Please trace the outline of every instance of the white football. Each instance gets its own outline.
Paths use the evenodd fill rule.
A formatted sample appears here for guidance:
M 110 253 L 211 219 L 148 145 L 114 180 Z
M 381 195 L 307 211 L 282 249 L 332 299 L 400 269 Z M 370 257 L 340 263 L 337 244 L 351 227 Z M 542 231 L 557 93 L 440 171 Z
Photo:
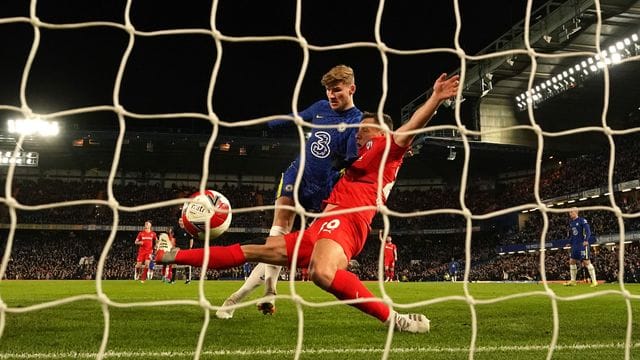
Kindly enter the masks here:
M 225 196 L 218 192 L 213 190 L 205 190 L 203 193 L 197 192 L 191 195 L 190 200 L 184 203 L 181 216 L 186 230 L 193 236 L 203 239 L 205 233 L 207 220 L 210 226 L 210 239 L 214 239 L 218 237 L 229 229 L 232 217 L 230 202 Z

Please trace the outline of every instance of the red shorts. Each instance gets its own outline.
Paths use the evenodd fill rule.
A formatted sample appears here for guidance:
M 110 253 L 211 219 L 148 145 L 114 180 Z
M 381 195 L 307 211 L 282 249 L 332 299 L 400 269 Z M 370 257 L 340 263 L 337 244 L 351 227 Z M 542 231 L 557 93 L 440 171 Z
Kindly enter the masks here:
M 393 259 L 388 259 L 390 260 L 384 259 L 384 266 L 386 267 L 393 268 L 395 263 L 395 260 Z
M 338 243 L 343 249 L 348 261 L 354 256 L 357 256 L 363 248 L 370 230 L 369 219 L 357 213 L 349 213 L 347 214 L 326 216 L 316 219 L 308 229 L 304 230 L 298 254 L 298 258 L 297 267 L 308 267 L 315 244 L 320 239 L 329 239 Z M 286 235 L 285 238 L 289 263 L 291 264 L 293 257 L 294 248 L 300 231 L 296 231 Z
M 137 254 L 136 262 L 144 263 L 144 262 L 148 260 L 150 261 L 151 259 L 152 252 L 150 251 L 138 251 L 138 256 Z

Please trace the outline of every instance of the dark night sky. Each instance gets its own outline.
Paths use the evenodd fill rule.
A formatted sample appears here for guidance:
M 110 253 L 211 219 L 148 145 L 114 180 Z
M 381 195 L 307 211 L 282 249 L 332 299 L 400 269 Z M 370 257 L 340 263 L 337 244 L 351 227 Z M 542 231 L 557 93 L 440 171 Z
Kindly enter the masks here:
M 110 26 L 68 30 L 41 28 L 41 42 L 27 85 L 27 105 L 36 112 L 46 113 L 87 106 L 113 104 L 112 97 L 116 73 L 128 41 L 128 33 Z M 152 37 L 136 37 L 134 48 L 127 63 L 119 100 L 130 111 L 139 113 L 192 112 L 206 113 L 206 93 L 216 53 L 213 39 L 205 35 L 171 35 Z M 226 122 L 290 112 L 294 86 L 302 63 L 302 49 L 296 42 L 223 42 L 222 62 L 213 97 L 214 111 Z M 434 1 L 387 0 L 385 5 L 381 35 L 387 47 L 404 50 L 439 47 L 453 48 L 455 23 L 452 1 Z M 356 41 L 374 41 L 374 26 L 378 3 L 370 0 L 344 1 L 302 1 L 302 34 L 310 44 L 324 46 Z M 382 63 L 378 49 L 357 48 L 331 51 L 310 51 L 310 59 L 298 105 L 301 110 L 325 94 L 318 80 L 324 72 L 334 65 L 344 62 L 355 69 L 358 88 L 355 98 L 357 106 L 364 110 L 376 110 L 382 91 Z M 218 29 L 225 35 L 236 36 L 295 35 L 295 1 L 221 0 L 216 20 Z M 400 108 L 430 86 L 439 73 L 456 70 L 460 63 L 455 55 L 443 54 L 400 56 L 389 54 L 389 93 L 385 108 L 399 123 Z M 460 41 L 467 54 L 474 54 L 523 19 L 527 2 L 523 0 L 494 0 L 486 2 L 462 0 L 460 4 L 463 23 Z M 133 0 L 130 20 L 137 30 L 148 31 L 182 28 L 209 28 L 211 1 L 180 1 Z M 0 45 L 3 50 L 0 62 L 0 105 L 20 106 L 19 87 L 23 68 L 33 40 L 33 29 L 30 23 L 0 24 Z M 37 4 L 37 16 L 42 22 L 56 23 L 94 21 L 112 21 L 124 23 L 125 0 L 39 0 Z M 66 126 L 82 128 L 99 127 L 117 129 L 115 118 L 111 113 L 93 113 L 62 119 Z M 191 119 L 143 120 L 130 119 L 127 125 L 132 128 L 149 126 L 200 129 L 202 122 Z M 25 0 L 3 0 L 0 4 L 0 19 L 16 16 L 28 16 L 30 2 Z M 9 111 L 0 112 L 3 118 L 13 116 Z M 545 2 L 535 0 L 534 8 Z

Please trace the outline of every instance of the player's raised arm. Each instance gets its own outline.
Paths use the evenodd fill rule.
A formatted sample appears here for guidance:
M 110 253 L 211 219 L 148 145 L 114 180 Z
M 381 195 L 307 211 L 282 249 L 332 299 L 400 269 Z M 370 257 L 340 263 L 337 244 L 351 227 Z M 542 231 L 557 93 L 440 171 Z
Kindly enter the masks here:
M 424 104 L 418 108 L 407 122 L 398 128 L 393 137 L 396 144 L 402 147 L 408 147 L 416 136 L 411 134 L 399 134 L 402 132 L 416 130 L 424 127 L 430 120 L 440 105 L 446 100 L 457 95 L 459 84 L 459 75 L 455 75 L 447 79 L 447 74 L 443 73 L 439 77 L 435 82 L 433 86 L 433 90 L 430 96 Z

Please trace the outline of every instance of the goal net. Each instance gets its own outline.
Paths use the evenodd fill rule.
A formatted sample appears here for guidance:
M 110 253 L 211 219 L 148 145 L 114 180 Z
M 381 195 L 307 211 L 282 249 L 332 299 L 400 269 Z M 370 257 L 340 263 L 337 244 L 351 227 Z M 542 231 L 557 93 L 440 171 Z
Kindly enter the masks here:
M 15 184 L 22 165 L 37 164 L 28 149 L 38 135 L 2 132 L 0 142 L 5 161 L 4 186 L 0 202 L 4 211 L 3 255 L 0 270 L 0 337 L 8 337 L 6 326 L 15 316 L 48 317 L 48 310 L 86 302 L 98 305 L 103 321 L 100 340 L 96 352 L 16 353 L 4 347 L 0 358 L 108 357 L 153 358 L 174 356 L 170 351 L 109 352 L 114 311 L 192 307 L 201 310 L 198 338 L 192 352 L 177 354 L 181 357 L 248 356 L 303 358 L 318 356 L 395 358 L 452 355 L 458 358 L 530 351 L 550 359 L 560 351 L 604 351 L 629 357 L 636 346 L 632 334 L 635 296 L 625 284 L 625 222 L 639 215 L 622 211 L 616 197 L 623 189 L 615 180 L 617 145 L 616 137 L 636 134 L 638 127 L 615 131 L 608 123 L 611 62 L 629 64 L 638 61 L 638 34 L 622 40 L 623 48 L 602 39 L 602 1 L 572 1 L 559 11 L 572 12 L 571 21 L 588 9 L 595 20 L 594 40 L 577 50 L 563 51 L 558 38 L 570 39 L 579 30 L 576 22 L 543 34 L 546 24 L 533 16 L 537 0 L 523 3 L 522 33 L 514 37 L 519 47 L 488 49 L 470 56 L 460 33 L 477 8 L 453 0 L 448 12 L 408 13 L 393 0 L 346 5 L 345 13 L 299 0 L 286 5 L 212 1 L 193 4 L 170 4 L 132 0 L 86 4 L 78 0 L 63 3 L 33 0 L 19 4 L 0 4 L 0 30 L 7 42 L 2 57 L 19 70 L 0 69 L 14 88 L 3 86 L 0 113 L 8 119 L 58 120 L 60 125 L 116 133 L 109 148 L 110 164 L 103 173 L 106 184 L 97 196 L 83 197 L 81 189 L 69 190 L 75 195 L 42 204 L 20 203 Z M 461 164 L 453 206 L 438 205 L 444 194 L 425 192 L 437 200 L 417 199 L 420 204 L 410 209 L 388 205 L 377 206 L 384 235 L 394 234 L 394 223 L 423 218 L 447 222 L 446 227 L 464 229 L 450 237 L 460 242 L 459 292 L 426 291 L 408 299 L 396 295 L 395 284 L 384 285 L 383 242 L 376 234 L 376 279 L 376 297 L 397 310 L 414 309 L 427 312 L 468 313 L 465 323 L 446 334 L 437 335 L 447 316 L 436 316 L 428 341 L 421 336 L 404 337 L 389 326 L 375 346 L 339 347 L 330 336 L 316 348 L 305 347 L 308 311 L 344 306 L 342 301 L 318 301 L 300 294 L 295 263 L 291 266 L 287 294 L 276 296 L 282 307 L 293 306 L 297 315 L 294 346 L 289 350 L 271 348 L 271 334 L 233 350 L 213 350 L 207 339 L 243 337 L 241 325 L 230 325 L 222 334 L 211 331 L 212 314 L 221 307 L 208 298 L 207 273 L 194 269 L 194 283 L 198 278 L 198 299 L 166 299 L 149 294 L 148 301 L 131 303 L 106 291 L 105 265 L 116 247 L 123 246 L 117 234 L 157 209 L 176 210 L 185 199 L 167 197 L 143 204 L 118 195 L 121 165 L 139 161 L 129 150 L 136 145 L 140 153 L 153 153 L 160 142 L 168 148 L 192 142 L 188 129 L 206 133 L 191 149 L 155 166 L 182 169 L 181 156 L 202 159 L 197 176 L 184 181 L 201 190 L 230 181 L 220 173 L 241 165 L 219 155 L 233 147 L 232 139 L 278 118 L 291 120 L 297 145 L 290 157 L 300 154 L 303 169 L 305 135 L 314 125 L 287 113 L 298 114 L 302 106 L 318 98 L 319 89 L 308 90 L 322 72 L 341 62 L 355 67 L 358 87 L 356 101 L 377 112 L 399 112 L 400 105 L 393 92 L 418 93 L 431 85 L 439 73 L 459 69 L 461 92 L 439 116 L 451 117 L 419 131 L 419 140 L 437 133 L 455 135 L 446 157 Z M 612 236 L 617 261 L 619 286 L 596 291 L 572 293 L 548 280 L 550 218 L 566 214 L 574 200 L 549 202 L 556 194 L 544 194 L 546 144 L 563 137 L 579 136 L 596 132 L 610 146 L 599 187 L 608 187 L 603 202 L 580 206 L 580 211 L 601 212 L 613 218 L 619 229 Z M 102 220 L 103 250 L 95 260 L 94 292 L 21 305 L 5 292 L 17 232 L 28 228 L 40 214 L 65 211 L 75 207 L 91 208 L 91 215 Z M 535 290 L 511 288 L 503 295 L 473 287 L 474 267 L 479 262 L 473 231 L 478 222 L 524 212 L 536 212 L 531 221 L 538 221 L 533 261 L 541 286 Z M 514 196 L 489 209 L 475 206 L 486 199 L 474 198 L 473 151 L 479 139 L 495 139 L 518 132 L 526 133 L 536 154 L 528 173 L 533 184 L 526 194 L 508 193 Z M 572 62 L 571 72 L 602 73 L 602 108 L 600 125 L 548 131 L 538 117 L 537 108 L 580 84 L 537 71 L 539 61 Z M 567 302 L 577 303 L 578 311 L 585 311 L 584 301 L 613 295 L 625 312 L 617 326 L 624 328 L 623 336 L 605 344 L 562 343 L 561 316 L 574 316 L 560 309 Z M 526 298 L 541 298 L 550 312 L 539 330 L 545 343 L 511 345 L 508 339 L 481 340 L 492 331 L 482 327 L 484 306 L 505 306 Z M 492 63 L 501 58 L 503 63 L 526 62 L 529 76 L 520 92 L 501 96 L 526 122 L 496 122 L 486 128 L 472 125 L 464 111 L 465 93 L 487 96 L 499 86 Z M 234 216 L 274 211 L 274 205 L 245 206 L 232 203 Z M 421 20 L 437 24 L 439 20 L 452 26 L 448 34 L 424 32 Z M 129 132 L 157 133 L 158 142 L 131 143 Z M 496 314 L 498 324 L 508 328 L 517 309 Z M 106 145 L 90 136 L 83 136 L 77 150 Z M 295 195 L 302 228 L 318 215 L 304 212 Z M 260 137 L 254 147 L 274 149 L 282 144 Z M 549 37 L 549 51 L 540 51 L 531 39 Z M 41 140 L 38 163 L 46 165 L 47 140 Z M 451 64 L 449 68 L 430 67 L 430 74 L 420 70 L 425 62 Z M 450 346 L 451 340 L 465 331 L 466 346 Z M 262 158 L 252 161 L 249 147 L 244 149 L 249 167 L 259 167 Z M 371 331 L 367 326 L 354 325 L 346 333 Z M 425 100 L 422 96 L 406 109 L 406 116 Z M 414 161 L 404 171 L 418 171 L 420 166 Z M 438 236 L 427 229 L 411 235 Z M 469 21 L 479 26 L 496 18 Z M 424 189 L 431 186 L 427 180 L 414 184 Z M 73 68 L 75 79 L 59 70 Z M 242 308 L 254 305 L 254 299 L 238 304 Z M 171 329 L 173 323 L 164 317 L 161 324 Z M 79 158 L 70 153 L 67 167 Z M 526 308 L 519 311 L 535 313 L 539 308 Z M 368 22 L 351 21 L 360 15 Z M 415 11 L 424 12 L 426 7 L 416 5 Z M 412 183 L 404 182 L 407 195 Z M 548 6 L 548 15 L 559 7 Z M 59 227 L 55 230 L 88 230 Z M 26 178 L 39 176 L 25 171 Z M 277 317 L 271 327 L 279 327 Z

